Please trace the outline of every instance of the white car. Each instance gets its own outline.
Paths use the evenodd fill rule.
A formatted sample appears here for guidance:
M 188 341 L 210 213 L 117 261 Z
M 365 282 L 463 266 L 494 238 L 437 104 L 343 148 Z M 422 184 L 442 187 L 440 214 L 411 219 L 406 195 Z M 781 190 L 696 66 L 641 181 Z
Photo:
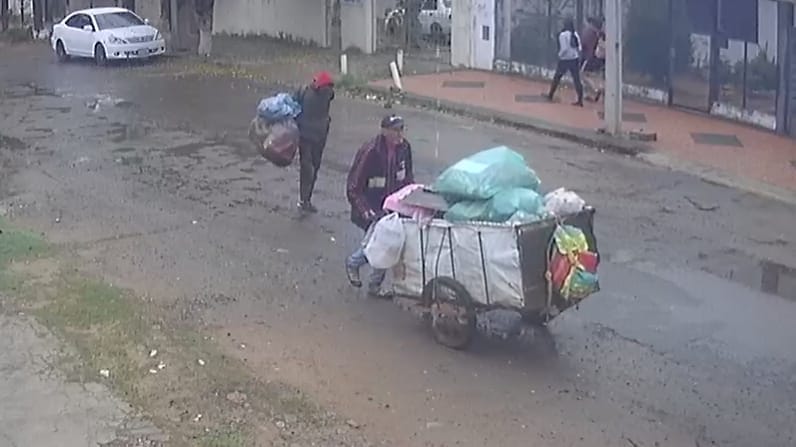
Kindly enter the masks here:
M 98 65 L 104 65 L 110 60 L 148 58 L 165 54 L 165 42 L 160 32 L 139 16 L 125 8 L 92 8 L 71 13 L 53 27 L 51 38 L 51 44 L 58 61 L 65 61 L 72 57 L 93 58 Z

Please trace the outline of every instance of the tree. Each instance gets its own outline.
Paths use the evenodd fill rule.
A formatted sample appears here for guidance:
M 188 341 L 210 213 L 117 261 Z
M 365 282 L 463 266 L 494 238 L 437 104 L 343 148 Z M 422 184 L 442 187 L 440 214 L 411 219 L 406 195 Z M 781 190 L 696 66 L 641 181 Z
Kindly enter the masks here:
M 213 22 L 214 0 L 194 0 L 195 9 L 199 31 L 199 37 L 198 54 L 205 57 L 210 56 L 212 48 L 212 34 Z

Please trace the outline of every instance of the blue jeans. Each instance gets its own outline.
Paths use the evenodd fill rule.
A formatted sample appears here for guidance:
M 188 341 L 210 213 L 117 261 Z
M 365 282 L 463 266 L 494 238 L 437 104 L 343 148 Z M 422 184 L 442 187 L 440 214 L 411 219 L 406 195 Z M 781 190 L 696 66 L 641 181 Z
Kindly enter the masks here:
M 352 270 L 360 271 L 358 270 L 369 262 L 368 261 L 364 251 L 364 247 L 360 246 L 357 250 L 346 259 L 346 267 Z M 380 269 L 373 269 L 369 277 L 368 286 L 369 291 L 373 292 L 377 292 L 380 290 L 386 275 L 386 270 Z

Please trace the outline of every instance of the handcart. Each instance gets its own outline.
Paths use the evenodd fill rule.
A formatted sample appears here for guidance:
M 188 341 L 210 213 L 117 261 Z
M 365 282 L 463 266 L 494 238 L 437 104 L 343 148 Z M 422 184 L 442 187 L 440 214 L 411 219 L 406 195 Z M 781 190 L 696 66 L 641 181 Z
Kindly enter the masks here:
M 476 331 L 476 317 L 477 313 L 500 309 L 518 311 L 526 322 L 537 325 L 544 324 L 564 311 L 578 304 L 576 300 L 563 298 L 551 286 L 547 272 L 553 234 L 558 224 L 572 225 L 583 231 L 591 251 L 598 253 L 593 227 L 595 210 L 589 206 L 577 213 L 529 223 L 513 224 L 479 223 L 452 223 L 438 218 L 424 224 L 414 219 L 404 219 L 405 241 L 402 259 L 394 269 L 394 284 L 396 296 L 411 304 L 413 309 L 429 319 L 436 342 L 453 349 L 466 349 Z

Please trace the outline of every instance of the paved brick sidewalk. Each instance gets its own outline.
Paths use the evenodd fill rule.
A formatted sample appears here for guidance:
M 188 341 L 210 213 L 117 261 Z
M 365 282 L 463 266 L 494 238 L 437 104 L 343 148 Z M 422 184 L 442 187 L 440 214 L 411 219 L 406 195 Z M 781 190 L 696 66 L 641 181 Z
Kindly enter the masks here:
M 629 130 L 641 130 L 657 133 L 657 142 L 648 144 L 656 151 L 678 160 L 698 164 L 732 176 L 769 185 L 788 191 L 796 191 L 796 141 L 745 125 L 695 113 L 626 100 L 624 129 Z M 475 71 L 455 71 L 436 74 L 404 77 L 403 82 L 404 90 L 411 94 L 488 109 L 541 121 L 566 128 L 594 132 L 602 126 L 602 104 L 587 104 L 583 109 L 570 105 L 575 95 L 571 89 L 561 89 L 556 103 L 549 103 L 540 96 L 548 90 L 548 84 L 511 76 Z M 390 86 L 390 81 L 384 80 L 371 84 L 378 87 Z

